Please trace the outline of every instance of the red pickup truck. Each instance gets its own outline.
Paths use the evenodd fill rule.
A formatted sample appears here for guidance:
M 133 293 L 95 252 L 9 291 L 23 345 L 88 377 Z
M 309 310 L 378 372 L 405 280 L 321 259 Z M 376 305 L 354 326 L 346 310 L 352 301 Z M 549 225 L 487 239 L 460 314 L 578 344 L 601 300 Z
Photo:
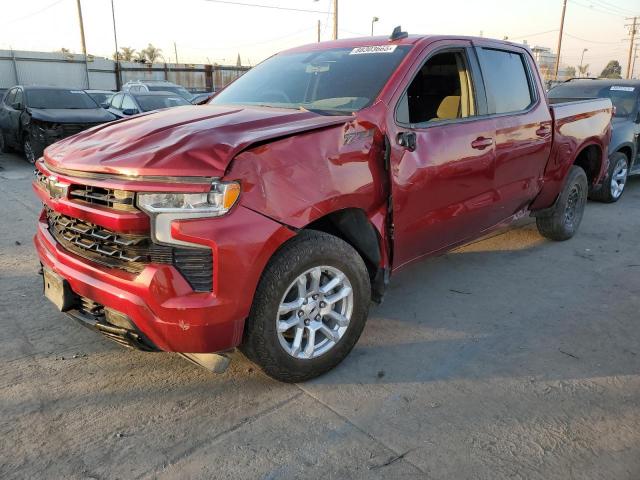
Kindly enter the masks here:
M 333 368 L 349 353 L 363 330 L 371 300 L 380 302 L 391 273 L 421 258 L 447 251 L 526 214 L 534 215 L 541 234 L 556 241 L 571 238 L 579 228 L 589 189 L 598 188 L 606 169 L 612 107 L 608 98 L 549 105 L 531 53 L 521 45 L 481 38 L 442 36 L 409 36 L 397 29 L 390 38 L 373 37 L 314 44 L 282 52 L 259 64 L 204 105 L 178 107 L 99 126 L 50 146 L 36 165 L 34 189 L 44 204 L 35 240 L 44 275 L 45 294 L 61 310 L 123 344 L 150 351 L 173 351 L 215 370 L 226 366 L 225 354 L 238 346 L 270 376 L 285 381 L 303 381 Z

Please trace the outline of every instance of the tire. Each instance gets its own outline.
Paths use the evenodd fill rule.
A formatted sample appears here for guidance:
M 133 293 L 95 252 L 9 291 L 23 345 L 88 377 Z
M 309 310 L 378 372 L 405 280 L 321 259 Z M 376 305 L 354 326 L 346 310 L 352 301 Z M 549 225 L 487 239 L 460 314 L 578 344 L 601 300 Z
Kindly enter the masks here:
M 332 235 L 317 231 L 308 230 L 302 232 L 282 247 L 274 256 L 265 269 L 258 285 L 249 317 L 246 322 L 244 340 L 240 348 L 246 356 L 260 366 L 268 376 L 284 382 L 302 382 L 318 376 L 333 368 L 345 358 L 357 342 L 366 322 L 371 295 L 370 279 L 365 264 L 356 250 L 344 241 Z M 333 288 L 323 291 L 331 281 L 337 282 Z M 301 277 L 305 286 L 299 286 L 297 282 Z M 345 297 L 332 304 L 332 300 L 341 296 Z M 314 349 L 309 348 L 312 337 Z M 340 274 L 344 274 L 344 279 L 340 280 Z M 313 278 L 318 278 L 315 286 Z
M 37 159 L 33 144 L 29 134 L 28 133 L 24 135 L 22 147 L 23 147 L 23 153 L 25 160 L 31 164 L 34 164 Z
M 4 134 L 2 130 L 0 130 L 0 153 L 6 153 L 8 150 L 6 144 L 5 137 L 4 139 Z
M 629 161 L 625 154 L 616 151 L 609 159 L 609 168 L 606 177 L 600 190 L 592 193 L 589 197 L 593 200 L 605 203 L 613 203 L 618 201 L 624 192 L 627 181 L 629 169 Z
M 536 223 L 539 233 L 545 237 L 555 241 L 562 241 L 570 239 L 574 236 L 578 229 L 582 219 L 587 199 L 588 191 L 588 180 L 586 174 L 582 168 L 574 165 L 570 169 L 564 186 L 559 196 L 553 211 L 546 215 L 542 216 L 536 217 Z

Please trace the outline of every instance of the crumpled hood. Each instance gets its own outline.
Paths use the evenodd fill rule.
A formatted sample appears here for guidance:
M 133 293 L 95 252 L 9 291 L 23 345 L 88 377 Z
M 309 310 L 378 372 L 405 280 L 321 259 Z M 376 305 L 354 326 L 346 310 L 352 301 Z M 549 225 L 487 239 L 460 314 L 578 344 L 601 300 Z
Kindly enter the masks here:
M 255 143 L 300 132 L 342 124 L 354 118 L 350 116 L 325 116 L 307 111 L 261 107 L 244 107 L 205 105 L 178 107 L 122 120 L 99 126 L 54 144 L 45 150 L 45 160 L 50 166 L 87 172 L 148 176 L 222 176 L 235 155 Z
M 109 122 L 116 118 L 114 115 L 102 108 L 86 109 L 40 109 L 28 107 L 28 110 L 32 118 L 41 121 L 55 123 L 80 123 L 87 124 Z

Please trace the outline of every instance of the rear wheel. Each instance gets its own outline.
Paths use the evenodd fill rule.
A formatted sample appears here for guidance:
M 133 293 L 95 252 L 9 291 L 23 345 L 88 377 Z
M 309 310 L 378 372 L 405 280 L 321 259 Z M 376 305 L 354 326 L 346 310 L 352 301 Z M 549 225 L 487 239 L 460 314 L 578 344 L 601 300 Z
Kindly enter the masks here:
M 590 198 L 594 200 L 606 203 L 613 203 L 618 201 L 621 197 L 624 191 L 627 181 L 629 169 L 629 164 L 627 156 L 620 152 L 616 152 L 610 158 L 609 167 L 606 178 L 600 190 L 591 194 Z
M 7 152 L 7 149 L 3 131 L 0 128 L 0 153 L 4 153 Z
M 572 238 L 577 231 L 582 219 L 587 199 L 588 191 L 588 180 L 586 174 L 582 168 L 574 165 L 569 172 L 563 189 L 559 196 L 553 211 L 544 216 L 536 217 L 537 228 L 541 235 L 552 240 L 558 241 L 562 241 Z
M 371 293 L 368 273 L 362 258 L 350 245 L 335 236 L 315 231 L 303 231 L 279 251 L 266 268 L 256 292 L 251 312 L 246 324 L 244 341 L 241 350 L 271 377 L 286 382 L 299 382 L 313 378 L 333 368 L 345 358 L 357 341 L 365 325 Z

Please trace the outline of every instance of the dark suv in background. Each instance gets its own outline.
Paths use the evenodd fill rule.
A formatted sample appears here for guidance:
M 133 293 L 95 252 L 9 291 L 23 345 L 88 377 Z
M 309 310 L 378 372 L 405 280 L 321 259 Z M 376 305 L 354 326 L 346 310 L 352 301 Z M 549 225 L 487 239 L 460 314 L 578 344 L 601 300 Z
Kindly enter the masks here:
M 610 162 L 606 180 L 602 189 L 591 194 L 592 199 L 611 203 L 617 201 L 621 197 L 625 187 L 628 175 L 640 174 L 640 80 L 594 79 L 572 79 L 551 89 L 548 93 L 549 98 L 555 101 L 571 101 L 583 99 L 602 98 L 610 98 L 615 108 L 615 115 L 612 121 L 612 137 L 608 151 Z
M 6 92 L 0 104 L 0 151 L 12 148 L 22 151 L 26 159 L 33 164 L 41 155 L 47 146 L 63 138 L 73 135 L 93 126 L 114 120 L 116 116 L 99 106 L 85 91 L 65 88 L 34 86 L 14 86 Z

